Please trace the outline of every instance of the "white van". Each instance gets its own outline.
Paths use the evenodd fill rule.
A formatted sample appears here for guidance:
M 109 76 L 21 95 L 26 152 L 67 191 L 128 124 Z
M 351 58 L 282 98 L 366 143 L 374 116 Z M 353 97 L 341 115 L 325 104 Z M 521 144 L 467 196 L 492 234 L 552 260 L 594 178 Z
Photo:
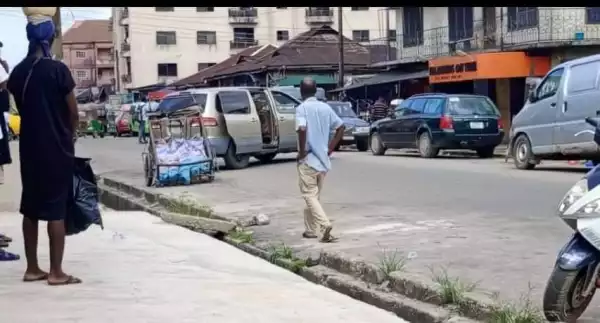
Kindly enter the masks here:
M 530 93 L 529 97 L 522 110 L 514 117 L 509 135 L 509 146 L 508 153 L 514 160 L 516 167 L 520 169 L 533 169 L 542 159 L 565 160 L 573 160 L 584 159 L 600 161 L 600 150 L 593 140 L 594 129 L 584 121 L 586 117 L 600 118 L 600 55 L 594 55 L 561 64 L 555 67 L 540 81 L 535 90 Z

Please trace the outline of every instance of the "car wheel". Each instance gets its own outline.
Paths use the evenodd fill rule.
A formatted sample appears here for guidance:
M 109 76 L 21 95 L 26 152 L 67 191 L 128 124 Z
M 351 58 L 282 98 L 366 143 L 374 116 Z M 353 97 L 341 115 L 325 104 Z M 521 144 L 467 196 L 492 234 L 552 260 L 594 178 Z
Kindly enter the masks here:
M 494 155 L 495 147 L 493 146 L 491 147 L 487 147 L 481 148 L 476 150 L 477 154 L 480 158 L 492 158 Z
M 357 150 L 363 152 L 368 150 L 368 140 L 366 139 L 359 139 L 361 140 L 357 140 L 356 143 Z
M 533 161 L 534 157 L 532 153 L 531 145 L 530 141 L 526 135 L 520 135 L 515 141 L 514 147 L 512 152 L 513 158 L 516 168 L 526 170 L 530 170 L 534 168 L 535 164 Z
M 224 156 L 225 166 L 230 169 L 242 169 L 248 167 L 250 155 L 237 155 L 235 145 L 231 140 L 226 153 Z
M 424 158 L 433 158 L 437 156 L 439 152 L 439 149 L 433 146 L 431 140 L 429 133 L 425 131 L 419 135 L 417 142 L 417 145 L 420 156 Z
M 381 139 L 378 133 L 377 134 L 376 132 L 371 134 L 370 139 L 370 148 L 373 155 L 379 155 L 377 156 L 383 155 L 385 154 L 386 148 L 385 148 Z

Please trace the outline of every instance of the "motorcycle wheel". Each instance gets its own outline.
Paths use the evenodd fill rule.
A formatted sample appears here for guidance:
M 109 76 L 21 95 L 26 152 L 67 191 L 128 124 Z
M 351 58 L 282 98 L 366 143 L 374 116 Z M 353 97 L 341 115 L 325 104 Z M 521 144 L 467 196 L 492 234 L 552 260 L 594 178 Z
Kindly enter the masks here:
M 585 286 L 585 280 L 587 272 L 587 267 L 578 271 L 565 271 L 556 265 L 549 279 L 544 293 L 543 304 L 543 309 L 546 319 L 551 322 L 575 322 L 584 312 L 593 298 L 595 292 L 595 288 L 587 297 L 583 298 L 581 295 Z

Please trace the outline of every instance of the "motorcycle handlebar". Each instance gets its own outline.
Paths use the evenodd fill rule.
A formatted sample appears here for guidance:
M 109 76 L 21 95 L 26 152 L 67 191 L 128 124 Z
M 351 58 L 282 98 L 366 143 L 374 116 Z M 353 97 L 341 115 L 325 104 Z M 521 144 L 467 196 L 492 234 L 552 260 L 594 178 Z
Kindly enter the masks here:
M 586 120 L 585 121 L 589 124 L 595 127 L 598 127 L 598 122 L 595 120 L 589 117 L 588 117 L 584 119 Z

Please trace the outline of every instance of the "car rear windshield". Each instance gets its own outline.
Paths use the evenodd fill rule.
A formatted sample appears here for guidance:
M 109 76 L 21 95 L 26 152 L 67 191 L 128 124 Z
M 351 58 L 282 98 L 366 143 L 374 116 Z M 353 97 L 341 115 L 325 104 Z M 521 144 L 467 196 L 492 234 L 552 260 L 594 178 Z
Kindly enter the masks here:
M 491 115 L 498 116 L 499 112 L 491 100 L 485 97 L 456 96 L 457 97 L 448 97 L 448 110 L 449 114 L 454 115 Z
M 164 98 L 160 103 L 158 107 L 158 111 L 162 113 L 170 113 L 178 111 L 192 106 L 196 103 L 202 111 L 206 104 L 207 94 L 195 94 L 191 95 L 187 94 L 188 95 L 183 95 L 171 96 Z

